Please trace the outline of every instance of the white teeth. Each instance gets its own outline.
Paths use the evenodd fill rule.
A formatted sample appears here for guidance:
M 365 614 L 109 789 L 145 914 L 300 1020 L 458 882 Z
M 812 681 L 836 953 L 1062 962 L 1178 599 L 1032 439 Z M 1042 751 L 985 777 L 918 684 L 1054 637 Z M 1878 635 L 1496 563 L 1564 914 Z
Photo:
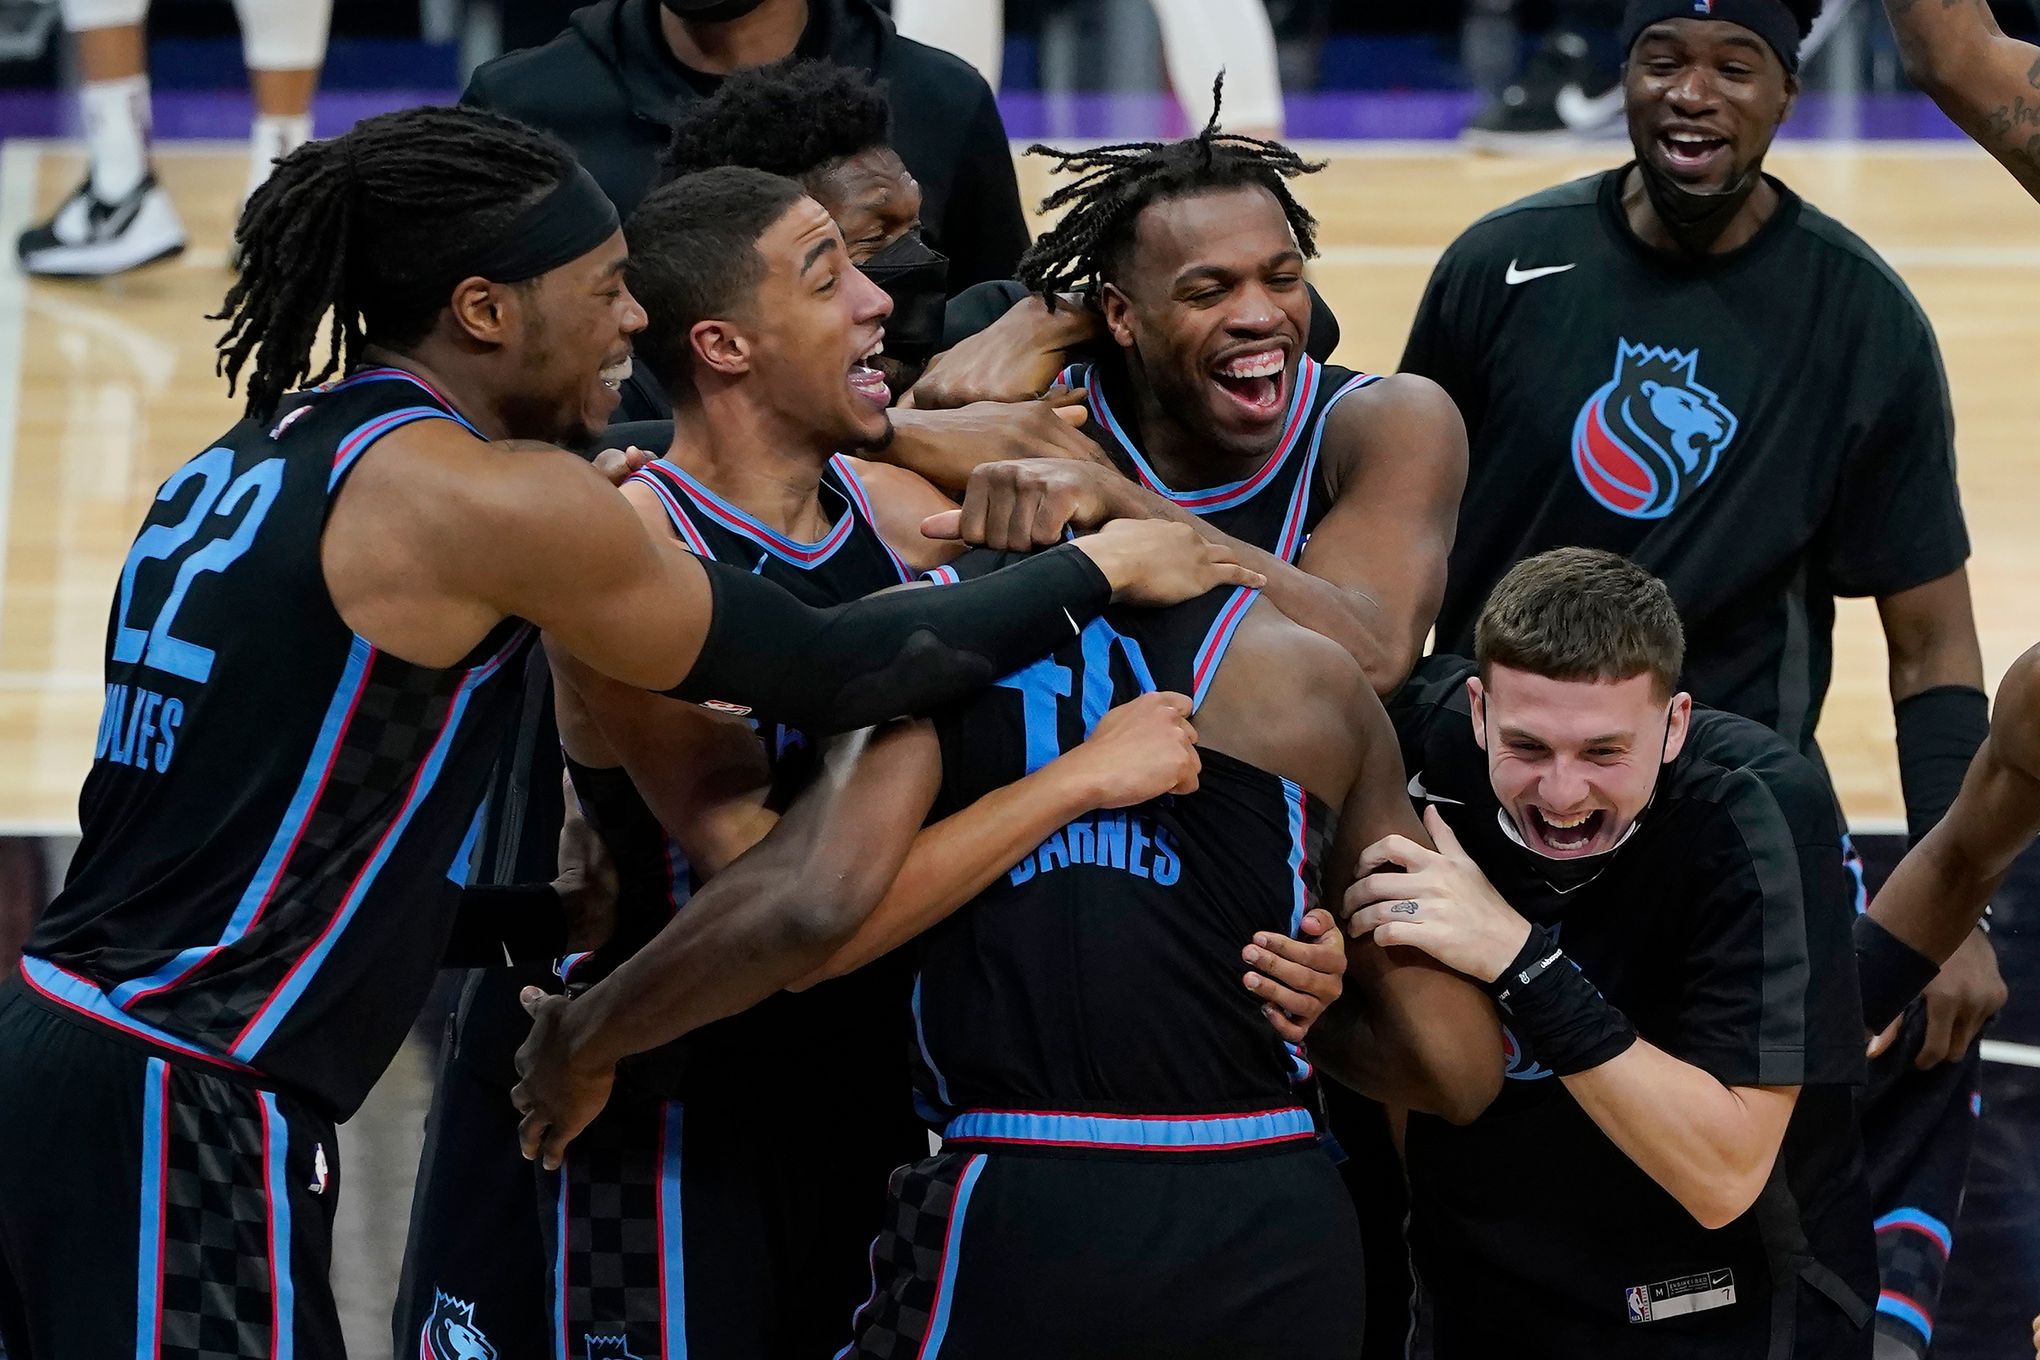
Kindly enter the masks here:
M 1283 353 L 1277 349 L 1238 357 L 1221 366 L 1220 373 L 1225 376 L 1235 378 L 1252 378 L 1273 376 L 1281 372 L 1284 366 Z
M 1591 811 L 1582 813 L 1568 819 L 1557 817 L 1551 814 L 1540 811 L 1540 815 L 1547 825 L 1555 829 L 1567 830 L 1575 828 L 1585 823 L 1593 813 Z
M 631 358 L 627 358 L 619 364 L 601 369 L 600 378 L 604 385 L 613 389 L 620 388 L 621 384 L 631 376 L 633 370 Z

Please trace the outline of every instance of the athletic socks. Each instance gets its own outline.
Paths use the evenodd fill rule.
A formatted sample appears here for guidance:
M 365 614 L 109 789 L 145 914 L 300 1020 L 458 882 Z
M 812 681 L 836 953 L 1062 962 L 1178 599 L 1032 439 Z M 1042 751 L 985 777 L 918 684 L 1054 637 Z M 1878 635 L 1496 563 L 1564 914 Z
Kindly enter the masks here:
M 105 203 L 116 203 L 133 194 L 149 171 L 147 139 L 150 126 L 150 84 L 146 74 L 116 80 L 86 83 L 79 92 L 91 169 L 90 187 L 94 197 Z
M 32 274 L 94 277 L 114 274 L 181 252 L 187 240 L 173 204 L 152 173 L 148 156 L 149 84 L 146 75 L 86 84 L 80 92 L 90 168 L 84 183 L 47 220 L 24 231 L 16 243 L 23 269 Z
M 289 154 L 310 140 L 312 135 L 312 121 L 310 115 L 267 115 L 257 114 L 251 130 L 249 170 L 242 203 L 269 177 L 275 161 Z

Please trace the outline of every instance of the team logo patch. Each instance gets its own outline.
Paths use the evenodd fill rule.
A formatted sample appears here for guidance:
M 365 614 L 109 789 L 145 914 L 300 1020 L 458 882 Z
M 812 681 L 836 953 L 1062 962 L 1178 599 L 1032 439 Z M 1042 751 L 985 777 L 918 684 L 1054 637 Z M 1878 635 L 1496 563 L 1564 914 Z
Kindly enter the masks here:
M 743 717 L 753 713 L 751 707 L 727 701 L 715 700 L 701 700 L 699 706 L 714 712 Z
M 434 1307 L 421 1334 L 419 1344 L 419 1360 L 497 1360 L 498 1351 L 474 1324 L 474 1304 L 460 1300 L 436 1289 Z
M 1698 352 L 1634 344 L 1620 339 L 1613 378 L 1590 397 L 1576 419 L 1572 443 L 1572 465 L 1583 486 L 1600 505 L 1624 517 L 1651 520 L 1669 516 L 1687 492 L 1705 483 L 1737 433 L 1739 421 L 1714 392 L 1697 382 Z
M 627 1335 L 621 1333 L 598 1334 L 594 1333 L 583 1333 L 587 1360 L 642 1360 L 629 1350 Z
M 1694 0 L 1694 8 L 1693 12 L 1697 15 L 1712 15 L 1714 6 L 1714 0 Z
M 1537 1080 L 1553 1075 L 1553 1070 L 1538 1063 L 1532 1055 L 1525 1051 L 1511 1029 L 1504 1025 L 1501 1029 L 1506 1065 L 1504 1077 L 1515 1080 Z

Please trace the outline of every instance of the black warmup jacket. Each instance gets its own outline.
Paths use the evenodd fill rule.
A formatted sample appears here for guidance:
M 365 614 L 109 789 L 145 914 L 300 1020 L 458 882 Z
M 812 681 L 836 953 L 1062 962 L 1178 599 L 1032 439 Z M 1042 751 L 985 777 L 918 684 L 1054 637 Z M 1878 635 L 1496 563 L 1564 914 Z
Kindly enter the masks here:
M 890 18 L 868 0 L 811 0 L 811 18 L 796 55 L 834 60 L 885 81 L 893 113 L 891 141 L 926 195 L 923 216 L 930 242 L 949 256 L 952 292 L 986 280 L 1009 278 L 1029 240 L 1005 129 L 989 86 L 966 61 L 898 35 Z M 602 0 L 574 12 L 565 30 L 543 46 L 507 53 L 475 71 L 461 102 L 511 117 L 564 139 L 626 217 L 649 189 L 671 120 L 684 105 L 714 93 L 722 78 L 687 68 L 674 57 L 660 33 L 658 0 Z

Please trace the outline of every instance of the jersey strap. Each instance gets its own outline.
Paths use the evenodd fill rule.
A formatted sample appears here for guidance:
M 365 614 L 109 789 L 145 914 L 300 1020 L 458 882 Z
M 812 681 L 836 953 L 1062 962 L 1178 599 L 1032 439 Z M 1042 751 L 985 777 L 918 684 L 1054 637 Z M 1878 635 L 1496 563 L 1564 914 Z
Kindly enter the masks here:
M 1201 705 L 1235 633 L 1260 592 L 1251 587 L 1236 587 L 1232 597 L 1219 612 L 1194 655 L 1191 675 L 1193 710 Z
M 844 491 L 895 567 L 903 583 L 914 580 L 914 572 L 878 530 L 868 492 L 848 463 L 840 454 L 831 459 L 831 466 L 839 477 Z
M 1281 783 L 1286 808 L 1290 843 L 1288 857 L 1292 898 L 1292 911 L 1289 934 L 1293 938 L 1300 938 L 1303 920 L 1310 906 L 1308 846 L 1310 837 L 1309 802 L 1303 788 L 1285 777 Z M 1284 1046 L 1290 1058 L 1292 1082 L 1299 1083 L 1309 1080 L 1315 1071 L 1299 1045 L 1285 1041 Z
M 707 560 L 717 560 L 705 537 L 693 523 L 685 508 L 682 494 L 665 480 L 651 472 L 656 463 L 632 473 L 627 481 L 646 485 L 657 495 L 671 523 L 694 554 Z
M 1182 492 L 1169 487 L 1150 466 L 1111 407 L 1093 366 L 1089 373 L 1087 400 L 1093 419 L 1107 431 L 1132 464 L 1138 479 L 1150 490 L 1197 514 L 1209 514 L 1238 506 L 1263 490 L 1273 481 L 1300 442 L 1314 403 L 1321 377 L 1322 366 L 1305 354 L 1299 360 L 1296 378 L 1280 441 L 1263 466 L 1248 477 L 1222 486 Z

